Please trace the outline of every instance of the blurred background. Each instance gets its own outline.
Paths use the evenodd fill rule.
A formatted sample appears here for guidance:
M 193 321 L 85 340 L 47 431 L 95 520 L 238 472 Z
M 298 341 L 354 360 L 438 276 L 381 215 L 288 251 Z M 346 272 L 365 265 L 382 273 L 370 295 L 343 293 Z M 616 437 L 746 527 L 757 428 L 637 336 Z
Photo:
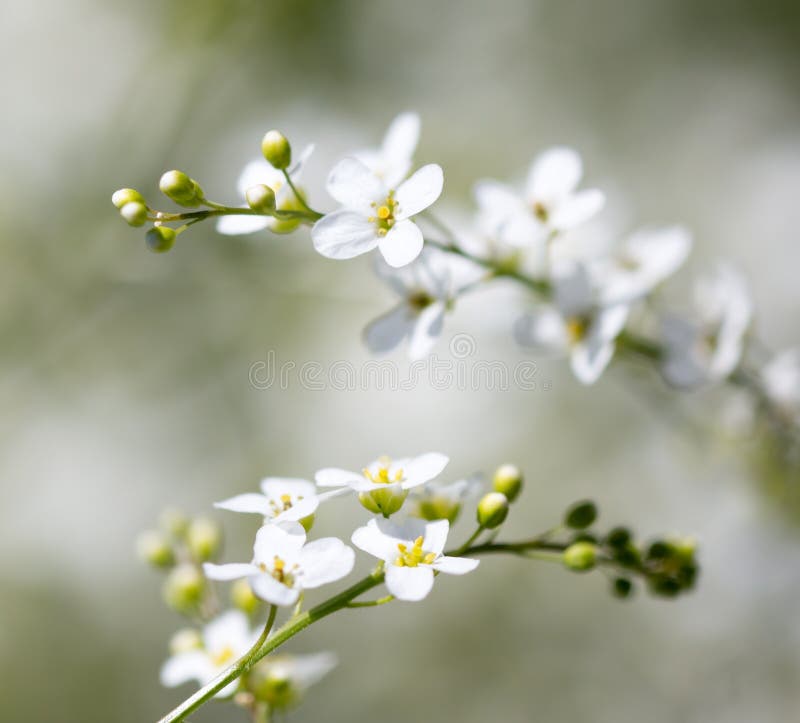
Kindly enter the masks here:
M 800 708 L 799 528 L 745 448 L 720 432 L 718 395 L 671 395 L 650 372 L 617 363 L 594 389 L 580 388 L 562 363 L 541 362 L 538 391 L 438 390 L 338 392 L 252 387 L 250 367 L 274 350 L 278 362 L 366 361 L 359 330 L 394 300 L 371 276 L 366 258 L 339 264 L 315 255 L 307 234 L 221 238 L 210 224 L 194 226 L 165 257 L 147 252 L 141 231 L 125 227 L 108 200 L 114 188 L 133 185 L 154 201 L 161 172 L 184 168 L 216 199 L 236 204 L 235 179 L 269 127 L 283 128 L 295 145 L 318 143 L 306 177 L 315 205 L 332 209 L 322 184 L 334 159 L 350 149 L 377 144 L 394 114 L 412 108 L 424 118 L 418 161 L 442 163 L 447 174 L 443 206 L 467 208 L 476 177 L 520 177 L 535 153 L 552 143 L 569 143 L 585 154 L 588 182 L 610 191 L 609 215 L 623 232 L 641 223 L 686 223 L 697 235 L 692 261 L 671 288 L 679 304 L 693 272 L 725 257 L 747 272 L 757 301 L 759 335 L 774 349 L 797 343 L 800 144 L 800 5 L 794 2 L 570 1 L 335 2 L 331 0 L 147 0 L 136 2 L 6 0 L 0 9 L 0 199 L 0 334 L 0 425 L 0 720 L 72 723 L 155 721 L 192 690 L 163 690 L 156 679 L 169 636 L 182 622 L 162 606 L 159 579 L 136 560 L 133 540 L 168 505 L 211 515 L 211 502 L 252 489 L 264 475 L 311 476 L 319 466 L 359 467 L 383 452 L 399 456 L 437 449 L 452 456 L 448 480 L 510 460 L 526 469 L 527 490 L 507 525 L 509 537 L 548 528 L 570 501 L 587 495 L 599 501 L 605 525 L 632 521 L 643 534 L 677 530 L 698 536 L 704 570 L 696 593 L 672 603 L 640 595 L 625 604 L 612 600 L 602 575 L 576 576 L 546 564 L 493 558 L 469 578 L 442 580 L 426 604 L 391 606 L 329 619 L 290 644 L 293 651 L 336 650 L 342 662 L 289 721 L 409 721 L 773 722 L 795 720 Z M 472 334 L 478 359 L 524 360 L 509 338 L 519 299 L 502 288 L 464 301 L 447 330 Z M 246 559 L 256 520 L 218 512 L 228 534 L 227 560 Z M 342 501 L 316 533 L 342 534 L 364 516 Z M 234 707 L 211 705 L 191 719 L 200 722 L 245 720 Z

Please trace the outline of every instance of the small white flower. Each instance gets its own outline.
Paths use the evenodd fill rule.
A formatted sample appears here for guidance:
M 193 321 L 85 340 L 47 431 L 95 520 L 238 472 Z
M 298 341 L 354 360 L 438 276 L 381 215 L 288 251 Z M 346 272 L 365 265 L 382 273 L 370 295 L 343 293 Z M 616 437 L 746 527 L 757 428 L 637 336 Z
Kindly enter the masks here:
M 695 287 L 694 300 L 696 315 L 694 319 L 667 316 L 662 322 L 662 334 L 667 354 L 661 370 L 667 381 L 677 387 L 690 388 L 709 382 L 722 380 L 732 373 L 742 357 L 745 336 L 752 318 L 752 302 L 745 282 L 741 275 L 727 267 L 719 267 L 711 274 L 699 280 Z
M 769 399 L 786 419 L 800 423 L 800 348 L 791 348 L 776 355 L 762 368 L 760 376 L 763 390 Z
M 366 149 L 355 152 L 351 155 L 364 164 L 390 188 L 395 188 L 408 174 L 412 166 L 414 154 L 418 143 L 420 132 L 420 118 L 416 113 L 406 112 L 398 115 L 391 123 L 385 135 L 380 148 Z
M 301 524 L 291 522 L 266 525 L 260 528 L 256 536 L 252 563 L 234 563 L 220 565 L 205 563 L 203 569 L 208 579 L 221 580 L 232 580 L 246 577 L 255 595 L 272 604 L 284 606 L 295 604 L 302 590 L 315 588 L 340 579 L 350 573 L 354 564 L 354 552 L 340 540 L 332 537 L 319 539 L 306 544 L 306 534 Z
M 446 556 L 443 552 L 449 530 L 449 523 L 446 519 L 431 522 L 410 518 L 401 525 L 382 519 L 373 519 L 353 533 L 351 540 L 355 546 L 385 562 L 385 582 L 388 590 L 397 600 L 416 601 L 424 599 L 433 587 L 434 572 L 461 575 L 474 570 L 479 564 L 479 560 Z
M 450 523 L 454 523 L 465 501 L 477 497 L 485 482 L 481 474 L 476 474 L 470 477 L 446 484 L 435 481 L 430 482 L 413 490 L 413 504 L 410 512 L 413 516 L 428 520 L 447 519 Z
M 279 522 L 298 521 L 315 513 L 319 503 L 315 486 L 309 480 L 269 477 L 261 481 L 262 494 L 250 493 L 241 494 L 214 504 L 218 508 L 236 512 L 263 514 L 265 521 Z
M 462 288 L 482 277 L 485 273 L 480 267 L 458 257 L 454 257 L 432 248 L 425 248 L 418 259 L 401 269 L 394 269 L 380 259 L 376 264 L 376 274 L 400 296 L 401 302 L 387 313 L 372 321 L 364 330 L 364 339 L 370 351 L 377 354 L 391 352 L 407 338 L 409 343 L 408 353 L 412 360 L 423 358 L 429 354 L 442 332 L 445 314 Z
M 344 490 L 349 489 L 358 492 L 371 492 L 394 488 L 405 490 L 421 485 L 437 477 L 449 462 L 449 457 L 439 453 L 428 453 L 415 457 L 392 460 L 387 457 L 382 457 L 371 463 L 359 473 L 336 468 L 327 468 L 319 470 L 314 477 L 319 487 L 338 487 Z
M 554 147 L 540 154 L 531 165 L 523 195 L 504 184 L 489 180 L 479 182 L 475 189 L 475 195 L 484 223 L 497 229 L 498 235 L 503 242 L 519 247 L 528 247 L 543 243 L 551 235 L 569 230 L 584 223 L 601 210 L 605 202 L 604 193 L 595 189 L 576 191 L 583 173 L 581 157 L 573 150 L 565 147 Z
M 331 671 L 338 663 L 337 655 L 327 652 L 307 655 L 271 655 L 261 660 L 250 673 L 250 684 L 257 694 L 258 699 L 266 702 L 272 709 L 282 710 L 298 704 L 308 689 Z
M 276 208 L 280 210 L 303 210 L 292 190 L 286 182 L 282 171 L 275 168 L 264 159 L 260 158 L 249 162 L 244 168 L 237 181 L 237 190 L 243 198 L 248 188 L 261 184 L 269 186 L 275 192 Z M 219 217 L 215 229 L 220 233 L 226 235 L 236 235 L 249 234 L 265 229 L 275 232 L 288 232 L 297 227 L 296 221 L 288 221 L 275 218 L 255 215 L 231 215 Z M 299 182 L 303 167 L 314 150 L 314 145 L 309 145 L 304 149 L 295 164 L 287 171 L 295 184 Z
M 239 610 L 229 610 L 211 621 L 203 628 L 201 639 L 201 647 L 178 651 L 163 664 L 160 673 L 161 684 L 168 687 L 174 687 L 195 679 L 201 687 L 209 682 L 243 655 L 254 645 L 259 636 L 259 632 L 251 630 L 247 616 Z M 231 695 L 238 689 L 239 680 L 232 682 L 217 693 L 215 697 L 226 697 Z
M 543 307 L 519 319 L 514 328 L 515 337 L 520 344 L 546 352 L 569 355 L 572 371 L 579 381 L 587 385 L 595 382 L 610 362 L 615 348 L 615 340 L 625 325 L 629 311 L 628 304 L 616 303 L 606 306 L 600 304 L 588 272 L 583 264 L 570 261 L 562 261 L 553 267 L 553 280 L 556 305 Z
M 607 304 L 618 302 L 631 302 L 641 299 L 677 271 L 687 258 L 692 244 L 691 234 L 680 226 L 653 229 L 643 229 L 632 234 L 622 245 L 613 256 L 601 259 L 593 266 L 593 272 L 602 278 L 601 302 Z
M 362 162 L 354 158 L 345 158 L 336 165 L 330 174 L 327 183 L 328 193 L 344 207 L 325 216 L 314 225 L 311 235 L 315 248 L 321 255 L 334 259 L 349 259 L 377 248 L 390 266 L 397 268 L 412 262 L 420 254 L 424 242 L 422 232 L 411 218 L 431 205 L 440 197 L 443 184 L 442 168 L 435 164 L 423 166 L 399 186 L 389 185 Z

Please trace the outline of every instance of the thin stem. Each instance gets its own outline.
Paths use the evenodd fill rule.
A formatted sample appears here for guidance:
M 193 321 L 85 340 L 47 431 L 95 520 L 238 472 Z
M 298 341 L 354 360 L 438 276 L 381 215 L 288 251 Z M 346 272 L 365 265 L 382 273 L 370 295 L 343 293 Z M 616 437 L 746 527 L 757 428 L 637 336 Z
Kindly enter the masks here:
M 475 531 L 457 550 L 453 552 L 447 554 L 454 556 L 459 556 L 465 553 L 486 528 L 482 525 L 479 525 Z
M 382 605 L 390 602 L 395 599 L 393 595 L 388 595 L 378 599 L 369 601 L 357 601 L 348 603 L 345 607 L 350 608 L 372 607 Z
M 323 215 L 313 210 L 307 203 L 296 187 L 290 175 L 286 169 L 282 171 L 285 179 L 295 196 L 297 200 L 300 204 L 307 212 L 315 217 L 314 220 L 317 220 L 323 217 Z

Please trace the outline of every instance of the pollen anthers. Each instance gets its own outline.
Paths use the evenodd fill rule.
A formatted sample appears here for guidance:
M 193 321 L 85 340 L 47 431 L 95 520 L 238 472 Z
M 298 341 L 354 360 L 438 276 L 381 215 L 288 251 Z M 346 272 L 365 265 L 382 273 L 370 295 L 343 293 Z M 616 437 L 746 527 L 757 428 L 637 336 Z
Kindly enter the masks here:
M 429 565 L 433 563 L 436 558 L 436 553 L 430 552 L 424 552 L 423 547 L 424 537 L 420 536 L 414 540 L 411 550 L 405 543 L 398 543 L 397 547 L 400 554 L 397 557 L 394 564 L 400 567 L 416 567 L 421 564 Z
M 384 236 L 391 229 L 395 222 L 395 215 L 397 210 L 397 202 L 394 198 L 394 191 L 390 191 L 383 203 L 373 202 L 369 205 L 375 210 L 375 215 L 368 217 L 368 221 L 377 225 L 379 235 Z
M 375 484 L 390 484 L 402 482 L 404 478 L 402 468 L 398 468 L 392 476 L 390 473 L 391 460 L 383 456 L 379 461 L 379 466 L 376 472 L 373 472 L 367 468 L 362 469 L 362 474 L 368 479 Z
M 279 501 L 272 499 L 268 502 L 276 515 L 286 511 L 292 508 L 293 504 L 292 496 L 285 493 L 279 496 Z M 303 500 L 303 496 L 298 496 L 297 501 Z
M 575 344 L 581 341 L 586 335 L 589 325 L 589 321 L 583 317 L 573 317 L 567 320 L 566 325 L 569 342 Z
M 265 563 L 260 563 L 258 566 L 262 572 L 269 573 L 274 579 L 288 587 L 293 587 L 295 576 L 294 571 L 298 570 L 298 565 L 294 564 L 287 570 L 285 561 L 276 554 L 273 558 L 273 564 L 271 572 Z
M 549 211 L 546 205 L 540 201 L 533 202 L 532 209 L 533 213 L 536 218 L 543 223 L 547 223 L 549 216 Z

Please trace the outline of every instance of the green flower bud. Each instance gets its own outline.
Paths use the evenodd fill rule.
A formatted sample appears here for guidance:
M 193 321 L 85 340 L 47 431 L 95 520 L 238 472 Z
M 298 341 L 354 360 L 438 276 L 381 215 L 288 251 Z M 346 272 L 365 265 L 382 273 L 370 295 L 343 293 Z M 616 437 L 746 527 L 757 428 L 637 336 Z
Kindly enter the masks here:
M 189 563 L 183 563 L 174 568 L 168 575 L 163 588 L 163 594 L 166 604 L 177 612 L 184 614 L 191 614 L 197 607 L 202 600 L 205 589 L 205 579 L 198 568 L 194 565 Z
M 647 552 L 647 558 L 651 560 L 664 560 L 670 557 L 672 553 L 672 548 L 666 541 L 658 540 L 650 545 Z
M 256 611 L 259 605 L 259 600 L 254 594 L 247 580 L 241 579 L 234 582 L 230 591 L 230 598 L 232 603 L 235 607 L 249 615 Z
M 596 546 L 587 542 L 578 542 L 569 546 L 563 553 L 563 562 L 566 567 L 572 570 L 581 572 L 590 570 L 594 567 L 596 560 Z
M 148 212 L 146 207 L 143 203 L 137 202 L 129 202 L 121 207 L 120 214 L 125 221 L 131 226 L 135 227 L 139 227 L 145 224 L 147 220 Z
M 614 527 L 607 535 L 604 542 L 610 547 L 620 549 L 625 547 L 631 542 L 631 533 L 629 529 L 624 527 Z
M 260 213 L 269 213 L 275 210 L 276 206 L 275 194 L 272 188 L 263 184 L 259 184 L 250 187 L 246 190 L 245 197 L 250 208 Z
M 299 701 L 301 692 L 286 673 L 285 666 L 280 664 L 280 657 L 266 659 L 255 666 L 247 676 L 246 687 L 258 701 L 266 702 L 272 709 L 285 709 L 296 705 Z
M 612 583 L 612 593 L 616 598 L 625 599 L 630 597 L 634 590 L 633 584 L 630 579 L 620 577 L 614 579 Z
M 517 466 L 510 464 L 503 464 L 495 472 L 493 479 L 493 489 L 497 492 L 504 494 L 507 498 L 510 504 L 517 498 L 522 488 L 523 482 L 523 477 L 521 472 Z
M 168 251 L 173 247 L 177 234 L 172 228 L 165 226 L 155 226 L 147 231 L 145 238 L 148 248 L 155 253 L 163 253 Z
M 190 207 L 194 207 L 199 206 L 203 198 L 203 192 L 199 185 L 186 174 L 181 171 L 175 170 L 171 170 L 162 175 L 159 182 L 159 188 L 165 195 L 176 203 L 183 206 Z
M 441 495 L 422 499 L 418 503 L 415 511 L 417 516 L 425 520 L 432 521 L 443 519 L 447 519 L 452 525 L 457 518 L 462 506 L 459 501 Z
M 163 530 L 174 537 L 181 538 L 185 535 L 189 525 L 189 519 L 182 511 L 172 508 L 168 508 L 163 511 L 160 517 L 160 525 Z
M 291 148 L 289 142 L 283 134 L 276 130 L 270 130 L 263 137 L 261 146 L 264 157 L 274 168 L 281 170 L 287 169 L 291 163 Z
M 359 500 L 366 509 L 375 514 L 380 514 L 387 518 L 391 515 L 400 510 L 408 495 L 408 490 L 404 490 L 397 485 L 388 485 L 380 489 L 359 493 Z
M 479 502 L 477 508 L 477 520 L 479 525 L 487 529 L 493 529 L 498 527 L 507 517 L 509 506 L 508 498 L 503 494 L 499 492 L 490 492 L 483 496 Z
M 222 534 L 219 525 L 214 521 L 204 518 L 199 518 L 191 521 L 186 533 L 186 540 L 189 550 L 195 559 L 201 562 L 209 561 L 219 552 L 222 542 Z
M 697 547 L 697 543 L 695 539 L 690 537 L 672 539 L 671 542 L 672 550 L 677 558 L 686 563 L 693 563 L 695 556 Z
M 663 597 L 672 598 L 680 594 L 682 589 L 680 583 L 675 579 L 667 577 L 656 577 L 648 579 L 648 588 L 652 594 Z
M 564 518 L 564 524 L 573 529 L 584 529 L 592 525 L 597 517 L 597 510 L 596 505 L 591 501 L 587 500 L 573 504 L 567 511 Z
M 174 552 L 166 535 L 160 531 L 156 530 L 149 530 L 140 534 L 136 544 L 139 557 L 144 561 L 156 567 L 170 567 L 174 564 L 175 560 Z
M 117 209 L 122 209 L 122 207 L 129 203 L 139 203 L 146 206 L 146 202 L 141 193 L 134 189 L 128 188 L 123 188 L 114 192 L 112 196 L 112 202 Z
M 177 631 L 170 640 L 169 645 L 169 650 L 171 655 L 176 655 L 198 649 L 202 649 L 203 643 L 201 634 L 196 630 L 192 628 L 185 628 Z

